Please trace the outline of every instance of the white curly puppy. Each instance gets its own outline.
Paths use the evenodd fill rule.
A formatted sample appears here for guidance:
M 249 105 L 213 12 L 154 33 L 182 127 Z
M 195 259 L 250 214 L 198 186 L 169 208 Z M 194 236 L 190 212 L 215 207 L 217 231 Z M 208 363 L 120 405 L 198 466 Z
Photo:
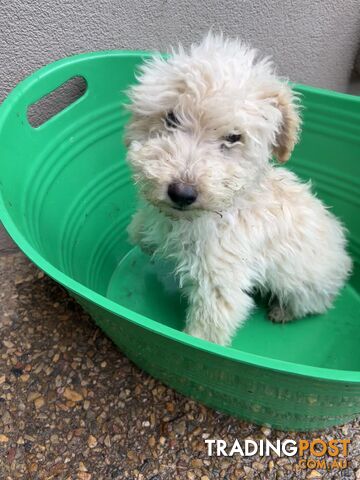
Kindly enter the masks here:
M 145 63 L 141 68 L 139 83 L 130 90 L 132 118 L 127 129 L 128 158 L 144 202 L 132 219 L 129 229 L 131 240 L 145 249 L 174 260 L 176 264 L 175 272 L 188 299 L 188 305 L 185 332 L 222 345 L 229 344 L 237 328 L 245 321 L 254 305 L 251 293 L 255 289 L 272 294 L 269 316 L 273 321 L 285 322 L 295 318 L 327 311 L 349 273 L 352 264 L 345 250 L 346 242 L 342 225 L 295 175 L 286 169 L 273 166 L 270 161 L 273 154 L 281 164 L 288 159 L 298 138 L 299 118 L 296 98 L 288 85 L 277 78 L 270 60 L 256 58 L 256 51 L 235 40 L 228 40 L 209 34 L 202 43 L 186 52 L 181 48 L 166 60 L 159 56 Z

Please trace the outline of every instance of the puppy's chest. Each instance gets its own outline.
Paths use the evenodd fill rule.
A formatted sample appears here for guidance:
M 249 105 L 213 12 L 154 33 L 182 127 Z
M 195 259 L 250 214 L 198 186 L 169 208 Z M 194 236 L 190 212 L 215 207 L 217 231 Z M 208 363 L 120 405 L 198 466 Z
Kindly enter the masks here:
M 165 251 L 173 256 L 182 257 L 195 255 L 200 256 L 207 254 L 210 247 L 218 233 L 216 225 L 212 224 L 210 227 L 206 222 L 180 221 L 175 221 L 170 224 L 166 238 L 163 238 L 162 247 Z
M 222 258 L 229 261 L 236 261 L 236 259 L 250 259 L 257 254 L 265 240 L 266 232 L 261 223 L 257 222 L 257 218 L 250 217 L 250 219 L 240 219 L 232 216 L 228 218 L 224 218 L 219 221 L 204 219 L 198 219 L 195 221 L 174 221 L 169 224 L 166 235 L 162 240 L 160 244 L 160 250 L 166 255 L 170 255 L 177 258 L 201 259 Z

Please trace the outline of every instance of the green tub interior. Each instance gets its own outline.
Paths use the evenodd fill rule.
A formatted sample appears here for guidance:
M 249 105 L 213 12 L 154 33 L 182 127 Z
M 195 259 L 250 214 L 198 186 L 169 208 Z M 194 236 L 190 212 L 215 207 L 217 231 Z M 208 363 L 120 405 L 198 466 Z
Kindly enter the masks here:
M 122 142 L 122 131 L 128 117 L 122 106 L 125 100 L 123 91 L 134 79 L 134 68 L 146 54 L 119 52 L 102 52 L 77 56 L 48 66 L 19 85 L 0 109 L 0 160 L 1 218 L 11 234 L 26 253 L 36 252 L 38 265 L 45 261 L 73 280 L 137 313 L 178 330 L 183 329 L 186 301 L 180 295 L 171 273 L 171 266 L 160 262 L 154 262 L 128 243 L 126 229 L 136 205 L 136 194 L 125 159 L 125 148 Z M 287 165 L 304 179 L 312 179 L 314 190 L 343 221 L 349 230 L 350 252 L 355 263 L 354 273 L 331 310 L 325 315 L 310 317 L 284 325 L 275 325 L 266 319 L 265 309 L 258 298 L 258 308 L 233 340 L 232 349 L 257 354 L 269 359 L 285 360 L 297 365 L 300 372 L 303 365 L 360 372 L 360 272 L 360 199 L 360 100 L 354 97 L 298 86 L 303 96 L 304 123 L 301 141 Z M 26 112 L 28 106 L 75 75 L 82 75 L 87 83 L 87 91 L 80 99 L 39 127 L 33 129 L 27 121 Z

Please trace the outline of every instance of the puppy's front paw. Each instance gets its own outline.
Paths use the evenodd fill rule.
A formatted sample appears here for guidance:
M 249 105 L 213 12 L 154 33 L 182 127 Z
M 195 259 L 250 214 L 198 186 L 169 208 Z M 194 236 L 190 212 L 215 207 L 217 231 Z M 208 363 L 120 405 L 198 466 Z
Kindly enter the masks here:
M 197 327 L 185 327 L 184 332 L 194 337 L 200 338 L 216 344 L 226 346 L 230 344 L 230 338 L 222 332 L 217 330 L 212 329 L 209 327 L 205 329 Z
M 277 323 L 286 323 L 291 321 L 294 320 L 294 316 L 290 310 L 277 304 L 272 306 L 271 306 L 268 312 L 268 317 L 272 322 Z

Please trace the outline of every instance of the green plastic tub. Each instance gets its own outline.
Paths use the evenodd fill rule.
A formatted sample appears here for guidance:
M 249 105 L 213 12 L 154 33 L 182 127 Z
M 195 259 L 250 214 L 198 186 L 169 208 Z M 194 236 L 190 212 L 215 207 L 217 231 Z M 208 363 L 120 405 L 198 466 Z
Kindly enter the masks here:
M 124 90 L 134 81 L 136 66 L 150 53 L 138 52 L 112 51 L 78 55 L 51 64 L 36 72 L 17 86 L 0 107 L 0 219 L 16 243 L 36 265 L 69 290 L 100 327 L 134 363 L 169 386 L 214 408 L 253 422 L 287 430 L 313 430 L 350 421 L 360 412 L 360 98 L 303 86 L 296 87 L 303 97 L 304 123 L 302 138 L 288 165 L 304 179 L 311 178 L 316 192 L 345 223 L 349 231 L 350 251 L 355 263 L 354 274 L 327 315 L 311 317 L 283 325 L 274 324 L 267 320 L 262 303 L 237 335 L 231 347 L 223 347 L 183 334 L 185 302 L 180 296 L 168 265 L 152 261 L 128 243 L 126 228 L 136 207 L 136 194 L 126 162 L 122 134 L 128 115 L 123 107 L 126 100 Z M 83 96 L 36 129 L 29 124 L 27 112 L 29 106 L 74 76 L 82 76 L 86 81 L 86 90 Z

